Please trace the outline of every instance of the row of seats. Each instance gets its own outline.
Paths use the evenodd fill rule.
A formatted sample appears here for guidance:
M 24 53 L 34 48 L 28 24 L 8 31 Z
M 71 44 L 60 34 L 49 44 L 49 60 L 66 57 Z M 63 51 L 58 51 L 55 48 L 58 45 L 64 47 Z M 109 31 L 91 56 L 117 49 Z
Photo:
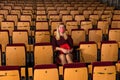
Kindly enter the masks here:
M 115 63 L 107 61 L 108 62 L 94 62 L 88 65 L 85 63 L 77 63 L 69 64 L 65 64 L 61 69 L 59 68 L 54 64 L 37 65 L 36 65 L 32 68 L 27 68 L 28 76 L 28 80 L 50 80 L 54 78 L 54 80 L 61 80 L 59 77 L 60 75 L 60 71 L 62 71 L 62 77 L 61 75 L 62 80 L 96 80 L 100 80 L 104 78 L 104 79 L 109 80 L 119 80 L 120 78 L 120 72 L 119 74 L 120 70 L 119 71 L 120 67 L 120 63 Z M 12 79 L 18 80 L 22 80 L 21 77 L 21 72 L 20 67 L 16 66 L 0 66 L 0 75 L 1 75 L 0 79 L 3 80 L 14 80 Z
M 1 50 L 1 55 L 0 60 L 1 65 L 13 65 L 26 66 L 30 66 L 42 64 L 51 64 L 55 63 L 56 64 L 55 54 L 56 54 L 53 50 L 53 46 L 49 43 L 37 43 L 39 44 L 35 44 L 34 47 L 33 52 L 27 52 L 27 47 L 23 44 L 8 44 L 5 48 L 5 54 L 4 52 L 3 54 Z M 105 41 L 101 43 L 101 46 L 100 51 L 97 47 L 97 44 L 94 42 L 81 42 L 79 46 L 79 48 L 75 49 L 74 53 L 73 54 L 75 58 L 73 59 L 75 63 L 76 62 L 82 62 L 89 63 L 97 61 L 111 61 L 118 62 L 116 61 L 120 60 L 120 54 L 119 54 L 120 52 L 118 44 L 116 41 L 106 41 L 105 43 Z
M 0 30 L 0 43 L 2 46 L 2 51 L 5 52 L 5 48 L 7 44 L 22 43 L 26 45 L 27 47 L 27 51 L 33 51 L 33 47 L 32 46 L 36 43 L 43 43 L 47 42 L 50 43 L 52 38 L 50 32 L 47 30 L 36 30 L 34 33 L 34 37 L 30 37 L 28 31 L 26 30 L 15 30 L 10 32 L 12 32 L 10 35 L 9 31 L 5 30 Z M 89 29 L 89 27 L 84 29 L 74 29 L 68 28 L 69 31 L 71 31 L 71 36 L 73 40 L 73 45 L 75 46 L 79 46 L 80 41 L 81 42 L 90 41 L 95 41 L 97 44 L 98 49 L 100 49 L 100 42 L 103 41 L 114 41 L 118 42 L 119 45 L 120 39 L 120 29 L 118 28 L 108 29 L 106 26 L 106 28 L 102 26 L 101 28 L 103 28 L 103 30 L 98 28 L 99 29 Z M 57 32 L 54 32 L 54 36 L 56 33 Z M 68 34 L 68 31 L 67 32 Z

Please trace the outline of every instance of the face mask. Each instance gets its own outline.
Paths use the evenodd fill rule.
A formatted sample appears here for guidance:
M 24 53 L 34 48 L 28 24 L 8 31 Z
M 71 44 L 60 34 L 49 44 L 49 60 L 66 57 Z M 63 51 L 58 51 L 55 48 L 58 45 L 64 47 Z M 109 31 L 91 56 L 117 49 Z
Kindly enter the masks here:
M 60 28 L 59 31 L 62 33 L 64 33 L 65 29 L 64 31 L 64 28 Z

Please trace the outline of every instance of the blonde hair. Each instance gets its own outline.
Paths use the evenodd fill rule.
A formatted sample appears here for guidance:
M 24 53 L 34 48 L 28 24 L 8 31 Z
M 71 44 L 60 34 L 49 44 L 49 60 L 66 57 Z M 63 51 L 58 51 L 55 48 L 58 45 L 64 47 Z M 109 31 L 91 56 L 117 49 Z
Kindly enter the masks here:
M 60 23 L 57 28 L 56 33 L 56 39 L 59 40 L 60 40 L 60 36 L 59 27 L 61 25 L 65 25 L 62 23 Z M 68 37 L 65 31 L 63 34 L 64 39 L 66 40 Z

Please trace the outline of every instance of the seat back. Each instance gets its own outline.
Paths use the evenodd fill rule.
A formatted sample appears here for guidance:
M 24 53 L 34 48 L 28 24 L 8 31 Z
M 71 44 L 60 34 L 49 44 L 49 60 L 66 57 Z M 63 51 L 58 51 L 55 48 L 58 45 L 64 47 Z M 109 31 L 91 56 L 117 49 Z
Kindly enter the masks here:
M 111 24 L 111 28 L 120 28 L 119 24 L 120 26 L 120 21 L 118 20 L 116 21 L 112 21 Z
M 106 35 L 107 34 L 108 34 L 109 25 L 108 21 L 98 21 L 97 28 L 102 30 L 102 33 Z
M 0 77 L 1 75 L 0 80 L 20 80 L 20 68 L 17 66 L 0 66 Z
M 13 14 L 18 16 L 18 18 L 20 18 L 21 12 L 19 9 L 13 9 L 15 10 L 11 10 L 10 14 L 13 15 Z
M 16 27 L 17 25 L 18 19 L 18 15 L 17 14 L 13 14 L 11 15 L 7 15 L 6 20 L 9 21 L 14 21 Z
M 31 36 L 31 34 L 32 34 L 30 30 L 30 26 L 31 26 L 29 21 L 19 21 L 17 25 L 17 30 L 27 30 L 28 31 L 28 35 Z
M 6 16 L 9 14 L 9 10 L 7 9 L 1 9 L 0 12 L 0 14 L 3 14 L 6 20 Z
M 118 15 L 114 14 L 112 18 L 112 20 L 120 20 L 120 14 L 116 14 Z
M 93 14 L 95 15 L 91 15 L 90 14 L 89 19 L 92 23 L 92 24 L 96 26 L 97 24 L 98 19 L 99 21 L 99 15 Z
M 35 65 L 42 64 L 52 64 L 53 62 L 53 48 L 51 44 L 49 43 L 40 43 L 39 45 L 39 43 L 35 45 L 34 48 L 34 63 Z
M 93 64 L 93 71 L 92 76 L 93 74 L 93 80 L 102 80 L 104 78 L 106 80 L 116 80 L 116 70 L 115 65 L 111 64 L 111 62 L 97 62 Z M 97 64 L 98 64 L 98 65 L 97 66 Z
M 97 61 L 97 44 L 94 42 L 80 42 L 79 48 L 80 50 L 80 62 L 89 62 L 87 63 L 92 62 L 93 62 Z
M 73 40 L 73 44 L 74 46 L 78 46 L 80 42 L 81 42 L 85 41 L 86 37 L 86 35 L 85 30 L 81 29 L 72 29 L 71 34 L 71 36 Z
M 66 21 L 66 28 L 70 36 L 71 34 L 71 30 L 74 29 L 78 29 L 78 26 L 76 21 Z
M 0 33 L 0 43 L 2 47 L 1 46 L 2 52 L 5 52 L 5 47 L 6 49 L 7 44 L 9 44 L 9 32 L 6 30 L 1 30 Z
M 89 29 L 89 31 L 88 35 L 89 41 L 93 41 L 97 43 L 99 50 L 100 48 L 100 42 L 101 42 L 103 37 L 102 30 L 100 29 Z
M 102 42 L 101 45 L 101 61 L 117 61 L 118 59 L 118 43 L 114 41 L 104 41 L 106 42 Z M 109 56 L 108 57 L 108 55 L 109 55 Z
M 92 29 L 92 22 L 90 21 L 82 21 L 81 24 L 81 28 L 82 30 L 83 28 L 88 36 L 88 29 Z
M 54 64 L 50 64 L 48 65 L 36 65 L 34 68 L 34 80 L 52 80 L 54 77 L 54 80 L 59 80 L 58 70 L 56 65 Z
M 84 15 L 75 15 L 75 18 L 74 18 L 78 23 L 79 26 L 80 24 L 80 22 L 84 20 L 85 20 L 85 19 Z
M 35 31 L 35 43 L 42 43 L 46 42 L 50 43 L 50 32 L 47 30 L 39 30 Z
M 73 20 L 73 19 L 72 15 L 62 15 L 62 20 L 64 23 L 65 25 L 66 23 L 66 21 Z
M 49 26 L 47 21 L 37 21 L 36 24 L 36 30 L 48 30 L 49 29 L 48 25 Z
M 14 29 L 14 25 L 15 26 L 13 21 L 3 21 L 5 22 L 1 22 L 1 30 L 8 30 L 9 31 L 9 35 L 12 36 L 12 33 Z
M 85 64 L 86 63 L 75 63 L 71 64 L 66 64 L 63 66 L 64 74 L 63 73 L 64 77 L 64 80 L 88 80 L 88 73 L 87 68 Z
M 47 15 L 43 14 L 44 15 L 40 14 L 42 15 L 37 15 L 36 17 L 36 21 L 47 21 Z
M 15 65 L 20 66 L 25 66 L 26 64 L 26 52 L 25 45 L 23 44 L 11 44 L 10 46 L 10 44 L 6 46 L 6 54 L 5 52 L 6 58 L 6 66 L 17 66 Z
M 120 32 L 120 28 L 112 28 L 114 29 L 109 29 L 109 32 L 108 37 L 110 41 L 113 40 L 118 42 L 120 48 L 120 35 L 119 37 Z

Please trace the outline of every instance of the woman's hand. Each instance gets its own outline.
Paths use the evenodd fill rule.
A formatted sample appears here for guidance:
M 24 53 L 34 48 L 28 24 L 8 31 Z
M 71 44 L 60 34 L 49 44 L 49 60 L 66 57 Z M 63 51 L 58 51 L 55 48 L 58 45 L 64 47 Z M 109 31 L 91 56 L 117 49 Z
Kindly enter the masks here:
M 69 50 L 62 48 L 61 47 L 61 51 L 66 54 L 69 53 Z
M 72 53 L 73 49 L 69 49 L 71 50 L 68 50 L 68 53 Z

